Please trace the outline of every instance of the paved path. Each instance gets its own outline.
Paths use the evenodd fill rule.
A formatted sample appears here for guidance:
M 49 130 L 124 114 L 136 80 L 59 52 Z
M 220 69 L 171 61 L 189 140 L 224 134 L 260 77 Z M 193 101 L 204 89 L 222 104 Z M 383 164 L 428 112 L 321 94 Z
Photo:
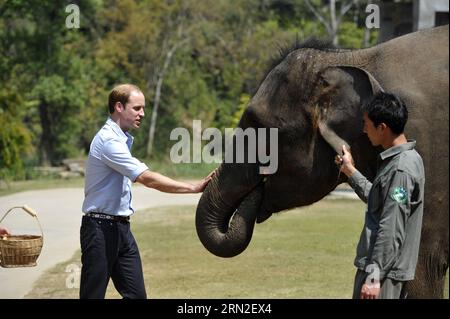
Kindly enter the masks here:
M 81 221 L 81 207 L 83 199 L 83 188 L 63 188 L 55 189 L 22 192 L 11 195 L 0 197 L 0 219 L 8 209 L 14 206 L 28 205 L 36 211 L 44 231 L 44 245 L 36 267 L 10 268 L 0 268 L 0 299 L 11 298 L 22 298 L 31 290 L 34 283 L 45 271 L 57 264 L 69 260 L 79 248 L 79 229 Z M 141 210 L 153 207 L 171 205 L 196 205 L 201 194 L 169 194 L 146 188 L 135 184 L 133 188 L 133 202 L 137 213 Z M 16 209 L 9 214 L 2 224 L 8 227 L 14 234 L 28 234 L 39 233 L 37 222 L 21 209 Z M 345 188 L 330 194 L 331 198 L 342 197 L 355 198 L 354 192 Z
M 81 207 L 84 196 L 81 188 L 67 188 L 62 189 L 54 189 L 22 192 L 11 195 L 0 197 L 0 219 L 9 208 L 26 204 L 32 208 L 38 213 L 38 217 L 44 231 L 44 245 L 36 267 L 8 268 L 0 268 L 0 299 L 9 298 L 23 298 L 31 289 L 34 283 L 44 271 L 59 263 L 70 259 L 79 248 L 79 229 L 81 221 Z M 196 205 L 201 194 L 169 194 L 139 186 L 133 186 L 133 203 L 138 214 L 140 210 L 153 207 L 169 205 Z M 8 227 L 14 234 L 30 234 L 39 233 L 39 228 L 35 220 L 21 209 L 16 209 L 7 216 L 2 224 Z

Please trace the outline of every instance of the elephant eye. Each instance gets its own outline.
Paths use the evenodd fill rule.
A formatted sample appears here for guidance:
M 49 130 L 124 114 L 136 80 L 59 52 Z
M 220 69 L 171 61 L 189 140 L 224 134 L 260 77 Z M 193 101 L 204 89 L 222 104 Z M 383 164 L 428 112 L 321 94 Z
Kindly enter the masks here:
M 319 85 L 323 87 L 325 87 L 329 86 L 329 85 L 328 81 L 321 76 L 319 78 Z

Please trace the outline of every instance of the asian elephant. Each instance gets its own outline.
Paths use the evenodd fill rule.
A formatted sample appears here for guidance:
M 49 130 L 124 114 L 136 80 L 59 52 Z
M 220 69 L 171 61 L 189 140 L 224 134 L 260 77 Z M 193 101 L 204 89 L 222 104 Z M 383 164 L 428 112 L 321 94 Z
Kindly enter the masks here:
M 414 280 L 407 284 L 408 296 L 412 298 L 443 298 L 445 274 L 448 268 L 449 224 L 449 177 L 448 173 L 449 155 L 449 27 L 448 25 L 405 35 L 367 49 L 355 50 L 341 50 L 310 45 L 299 45 L 284 54 L 265 77 L 244 112 L 238 126 L 242 128 L 278 128 L 278 169 L 273 175 L 260 175 L 258 163 L 222 163 L 213 179 L 208 185 L 199 202 L 196 213 L 196 229 L 200 240 L 211 253 L 223 257 L 233 257 L 245 250 L 251 239 L 255 222 L 262 223 L 274 213 L 291 208 L 308 205 L 318 201 L 334 190 L 338 184 L 346 182 L 346 176 L 340 173 L 333 159 L 344 143 L 350 146 L 357 168 L 371 181 L 376 173 L 377 156 L 381 150 L 372 146 L 363 131 L 363 103 L 375 93 L 382 90 L 399 95 L 408 105 L 409 117 L 405 132 L 407 137 L 417 140 L 416 148 L 423 158 L 426 173 L 424 214 L 419 259 Z

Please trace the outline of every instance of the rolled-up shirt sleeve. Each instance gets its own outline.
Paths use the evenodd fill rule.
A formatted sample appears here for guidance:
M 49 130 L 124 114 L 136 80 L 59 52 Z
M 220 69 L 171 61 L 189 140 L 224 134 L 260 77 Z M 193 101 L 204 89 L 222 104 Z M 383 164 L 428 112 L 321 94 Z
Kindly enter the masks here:
M 366 203 L 367 203 L 369 194 L 372 187 L 372 183 L 363 175 L 357 170 L 347 179 L 349 184 L 354 190 L 360 199 Z
M 132 156 L 126 144 L 116 140 L 110 140 L 105 143 L 101 159 L 105 164 L 114 170 L 127 177 L 134 182 L 138 176 L 144 172 L 144 171 L 149 169 L 148 166 Z

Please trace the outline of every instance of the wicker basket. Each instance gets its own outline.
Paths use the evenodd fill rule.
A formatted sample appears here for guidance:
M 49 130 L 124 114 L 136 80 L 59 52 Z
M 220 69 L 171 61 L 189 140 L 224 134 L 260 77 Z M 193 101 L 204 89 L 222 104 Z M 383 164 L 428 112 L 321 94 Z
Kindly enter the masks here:
M 13 235 L 0 237 L 0 266 L 5 268 L 24 267 L 32 267 L 37 265 L 36 261 L 40 254 L 43 244 L 43 233 L 42 228 L 37 216 L 36 212 L 29 207 L 27 205 L 10 208 L 0 220 L 0 224 L 6 216 L 15 208 L 21 208 L 33 217 L 35 217 L 41 232 L 41 236 L 35 235 Z

